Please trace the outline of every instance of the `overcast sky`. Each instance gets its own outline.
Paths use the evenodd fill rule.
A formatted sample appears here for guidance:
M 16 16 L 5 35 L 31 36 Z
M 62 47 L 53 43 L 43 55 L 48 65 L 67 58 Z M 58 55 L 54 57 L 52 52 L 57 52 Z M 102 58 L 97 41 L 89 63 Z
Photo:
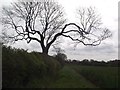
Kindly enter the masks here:
M 84 45 L 80 44 L 75 48 L 74 49 L 74 45 L 69 43 L 67 39 L 60 39 L 64 42 L 60 44 L 60 47 L 65 50 L 65 53 L 68 57 L 68 59 L 75 59 L 79 60 L 88 59 L 103 60 L 107 61 L 108 60 L 117 59 L 118 57 L 118 1 L 120 0 L 55 0 L 57 1 L 63 6 L 66 14 L 67 19 L 68 17 L 68 22 L 76 22 L 76 9 L 78 9 L 80 7 L 87 7 L 92 6 L 96 8 L 98 13 L 99 13 L 102 19 L 102 21 L 105 27 L 109 28 L 113 35 L 112 37 L 103 41 L 101 45 L 94 47 L 86 46 L 82 46 Z M 35 42 L 33 42 L 28 45 L 27 45 L 25 41 L 20 41 L 13 45 L 11 45 L 18 48 L 22 48 L 30 50 L 40 51 L 40 48 L 39 43 Z M 2 5 L 6 5 L 10 3 L 12 1 L 16 1 L 14 0 L 0 0 L 0 7 L 2 7 Z M 54 54 L 54 52 L 52 52 L 52 48 L 51 47 L 50 54 Z

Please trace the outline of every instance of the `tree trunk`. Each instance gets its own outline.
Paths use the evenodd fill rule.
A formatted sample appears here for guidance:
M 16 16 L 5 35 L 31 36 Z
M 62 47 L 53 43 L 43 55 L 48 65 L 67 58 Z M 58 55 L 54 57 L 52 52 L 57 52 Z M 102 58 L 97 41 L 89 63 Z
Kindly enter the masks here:
M 48 56 L 49 47 L 45 46 L 47 47 L 43 46 L 42 47 L 42 53 L 47 54 Z
M 44 43 L 45 42 L 41 42 L 40 44 L 42 49 L 42 53 L 49 55 L 48 54 L 49 47 L 45 46 Z
M 42 53 L 49 55 L 48 54 L 48 48 L 44 47 L 46 48 L 42 48 Z
M 45 46 L 43 42 L 41 44 L 40 42 L 42 49 L 42 53 L 47 54 L 48 56 L 48 52 L 50 47 L 53 42 L 50 43 Z

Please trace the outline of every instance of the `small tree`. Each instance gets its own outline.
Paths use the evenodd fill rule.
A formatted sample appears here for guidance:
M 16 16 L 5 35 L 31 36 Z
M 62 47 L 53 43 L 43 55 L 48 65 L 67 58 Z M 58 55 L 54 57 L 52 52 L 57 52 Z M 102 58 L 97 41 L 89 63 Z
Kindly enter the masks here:
M 67 55 L 63 53 L 65 52 L 65 51 L 59 47 L 56 47 L 53 45 L 54 50 L 52 50 L 56 52 L 56 55 L 54 55 L 57 60 L 63 64 L 64 64 L 64 63 L 67 59 Z
M 55 55 L 55 58 L 60 62 L 62 66 L 64 65 L 66 60 L 67 60 L 67 58 L 66 54 L 62 53 L 57 53 L 57 55 Z
M 79 10 L 78 11 L 80 22 L 78 25 L 75 23 L 71 23 L 65 24 L 66 20 L 65 18 L 64 20 L 64 13 L 61 6 L 56 2 L 49 0 L 42 0 L 42 2 L 37 2 L 33 0 L 34 1 L 29 2 L 21 1 L 14 3 L 12 3 L 12 6 L 8 8 L 6 7 L 3 8 L 2 22 L 5 27 L 4 26 L 3 35 L 5 37 L 2 37 L 6 40 L 8 40 L 8 38 L 13 41 L 24 40 L 26 40 L 28 44 L 29 43 L 34 40 L 35 41 L 36 41 L 40 44 L 43 53 L 48 54 L 49 49 L 53 43 L 57 40 L 57 38 L 61 36 L 69 38 L 77 43 L 81 43 L 85 45 L 90 45 L 94 46 L 98 45 L 105 39 L 111 36 L 111 32 L 106 28 L 101 27 L 101 21 L 98 17 L 94 9 L 90 8 Z M 68 28 L 72 26 L 75 28 Z M 8 33 L 6 32 L 8 29 Z M 7 36 L 7 39 L 5 39 L 6 38 Z

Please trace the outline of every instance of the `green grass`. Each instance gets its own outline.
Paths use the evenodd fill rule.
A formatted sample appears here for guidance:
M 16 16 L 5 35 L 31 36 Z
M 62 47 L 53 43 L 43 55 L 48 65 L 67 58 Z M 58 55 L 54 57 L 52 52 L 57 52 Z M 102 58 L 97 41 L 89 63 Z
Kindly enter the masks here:
M 52 87 L 59 88 L 96 88 L 96 86 L 89 81 L 87 80 L 81 75 L 75 71 L 75 70 L 68 66 L 64 66 L 59 72 L 58 78 L 57 79 L 52 86 Z
M 74 65 L 70 65 L 70 67 L 74 68 L 74 70 L 76 70 L 78 72 L 88 80 L 97 86 L 103 88 L 113 88 L 118 87 L 118 78 L 119 80 L 118 75 L 118 67 L 107 67 L 93 66 L 84 66 L 76 65 L 78 66 Z

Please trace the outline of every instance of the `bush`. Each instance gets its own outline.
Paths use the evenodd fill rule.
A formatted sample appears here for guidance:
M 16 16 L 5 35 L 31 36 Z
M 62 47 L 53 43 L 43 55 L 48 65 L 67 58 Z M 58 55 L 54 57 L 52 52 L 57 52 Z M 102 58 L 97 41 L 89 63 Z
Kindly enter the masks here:
M 67 56 L 63 53 L 57 53 L 57 55 L 55 55 L 55 58 L 60 62 L 62 66 L 64 66 L 66 59 L 67 61 Z

